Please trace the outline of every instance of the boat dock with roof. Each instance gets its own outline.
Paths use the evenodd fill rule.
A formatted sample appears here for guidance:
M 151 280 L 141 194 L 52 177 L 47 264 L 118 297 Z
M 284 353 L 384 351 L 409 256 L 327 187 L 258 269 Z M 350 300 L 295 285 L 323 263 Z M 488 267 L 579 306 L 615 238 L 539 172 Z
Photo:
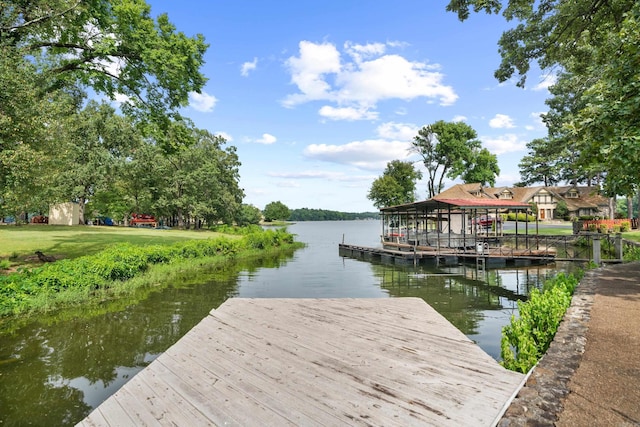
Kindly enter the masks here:
M 556 255 L 556 248 L 539 239 L 532 225 L 527 221 L 518 221 L 518 215 L 528 215 L 531 209 L 530 205 L 510 200 L 482 198 L 459 198 L 437 197 L 425 201 L 389 207 L 380 209 L 382 220 L 381 249 L 343 244 L 339 245 L 339 253 L 343 256 L 360 257 L 403 264 L 431 263 L 456 264 L 460 262 L 476 262 L 486 266 L 527 265 L 554 262 Z M 507 211 L 515 213 L 515 234 L 504 234 L 502 215 Z

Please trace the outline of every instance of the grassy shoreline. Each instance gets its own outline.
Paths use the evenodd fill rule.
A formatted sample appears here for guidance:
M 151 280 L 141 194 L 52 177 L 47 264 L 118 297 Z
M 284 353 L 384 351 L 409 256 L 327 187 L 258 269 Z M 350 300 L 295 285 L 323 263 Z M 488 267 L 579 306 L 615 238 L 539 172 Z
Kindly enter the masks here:
M 242 236 L 232 236 L 215 233 L 201 233 L 208 239 L 183 240 L 183 235 L 177 239 L 163 239 L 164 244 L 131 243 L 131 238 L 114 245 L 107 245 L 89 255 L 65 259 L 33 268 L 24 268 L 18 273 L 0 275 L 0 324 L 5 318 L 49 312 L 57 309 L 94 304 L 131 294 L 145 287 L 163 289 L 175 277 L 186 272 L 195 272 L 205 267 L 223 266 L 229 263 L 302 247 L 305 245 L 294 241 L 292 235 L 283 230 L 258 230 L 254 229 Z M 110 239 L 112 244 L 119 239 Z M 42 242 L 30 242 L 37 245 Z

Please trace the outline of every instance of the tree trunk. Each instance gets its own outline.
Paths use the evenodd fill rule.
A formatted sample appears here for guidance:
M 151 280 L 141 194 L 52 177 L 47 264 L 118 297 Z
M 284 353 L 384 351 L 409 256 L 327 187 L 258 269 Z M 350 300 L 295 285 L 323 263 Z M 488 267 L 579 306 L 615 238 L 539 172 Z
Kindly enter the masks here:
M 615 219 L 616 202 L 616 198 L 614 197 L 610 197 L 609 200 L 609 219 Z
M 80 197 L 79 200 L 78 205 L 79 205 L 78 209 L 79 225 L 83 225 L 85 224 L 84 215 L 85 205 L 85 201 L 84 197 Z
M 633 218 L 633 198 L 628 196 L 627 197 L 626 199 L 627 203 L 627 218 L 629 219 Z

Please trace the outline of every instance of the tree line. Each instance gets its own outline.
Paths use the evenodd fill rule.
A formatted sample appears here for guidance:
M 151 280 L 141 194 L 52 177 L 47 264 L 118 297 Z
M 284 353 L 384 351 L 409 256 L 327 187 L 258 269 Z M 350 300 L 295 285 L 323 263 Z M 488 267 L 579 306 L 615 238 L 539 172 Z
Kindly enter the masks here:
M 527 144 L 528 154 L 520 161 L 521 185 L 540 183 L 548 186 L 563 182 L 574 184 L 598 185 L 608 197 L 625 196 L 629 199 L 640 191 L 640 69 L 640 3 L 634 0 L 604 1 L 580 0 L 563 2 L 554 0 L 529 1 L 511 0 L 451 0 L 446 9 L 456 13 L 461 21 L 467 20 L 472 11 L 501 15 L 514 26 L 502 34 L 498 44 L 502 60 L 494 75 L 501 83 L 514 78 L 519 86 L 524 87 L 533 62 L 551 78 L 550 95 L 546 102 L 549 110 L 541 116 L 548 130 L 546 137 L 533 140 Z M 631 212 L 631 201 L 627 210 Z
M 5 1 L 0 12 L 0 216 L 22 217 L 27 213 L 46 214 L 53 203 L 73 201 L 80 205 L 81 216 L 90 217 L 94 212 L 122 220 L 132 212 L 152 213 L 176 225 L 229 223 L 242 218 L 244 192 L 239 186 L 239 161 L 235 147 L 227 145 L 225 139 L 198 128 L 178 111 L 188 105 L 189 92 L 200 92 L 207 80 L 200 70 L 207 47 L 201 34 L 190 37 L 176 30 L 165 13 L 153 19 L 147 2 L 134 0 L 44 0 L 36 2 Z M 110 105 L 116 99 L 121 102 L 119 112 Z
M 446 122 L 441 120 L 421 128 L 411 142 L 411 151 L 421 156 L 427 175 L 427 198 L 431 198 L 442 191 L 444 178 L 461 179 L 466 183 L 473 182 L 493 186 L 497 176 L 500 172 L 496 155 L 489 152 L 477 138 L 477 133 L 472 127 L 462 122 Z M 414 202 L 418 197 L 415 184 L 424 176 L 411 161 L 393 160 L 387 164 L 382 176 L 373 181 L 367 197 L 379 208 Z

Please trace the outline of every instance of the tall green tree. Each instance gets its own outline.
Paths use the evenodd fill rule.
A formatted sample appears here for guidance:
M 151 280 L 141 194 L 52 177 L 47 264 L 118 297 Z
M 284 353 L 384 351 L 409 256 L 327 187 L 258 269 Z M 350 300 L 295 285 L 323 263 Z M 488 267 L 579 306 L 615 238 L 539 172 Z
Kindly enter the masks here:
M 150 124 L 146 129 L 161 135 L 171 120 L 179 118 L 179 109 L 187 105 L 189 91 L 200 92 L 206 81 L 200 71 L 207 46 L 201 34 L 190 38 L 178 31 L 165 14 L 152 18 L 149 4 L 142 0 L 54 0 L 20 1 L 2 1 L 0 13 L 0 47 L 5 55 L 17 60 L 17 66 L 33 65 L 33 70 L 40 80 L 40 96 L 45 97 L 51 92 L 64 87 L 88 87 L 113 99 L 117 96 L 126 96 L 131 100 L 123 105 L 123 110 Z
M 470 159 L 467 163 L 464 170 L 461 175 L 461 179 L 466 183 L 479 183 L 484 186 L 488 185 L 492 187 L 495 185 L 495 181 L 500 172 L 496 155 L 491 153 L 488 149 L 484 148 L 479 149 L 474 149 Z
M 546 186 L 552 186 L 559 182 L 558 154 L 554 144 L 552 144 L 549 138 L 538 138 L 527 143 L 528 153 L 520 161 L 519 166 L 522 186 L 528 186 L 533 184 L 542 183 Z
M 201 220 L 211 225 L 221 221 L 230 225 L 237 216 L 245 193 L 239 186 L 239 169 L 240 163 L 234 146 L 222 147 L 226 142 L 223 138 L 199 129 L 191 129 L 191 137 L 195 142 L 189 145 L 185 145 L 172 154 L 156 157 L 157 163 L 154 167 L 159 171 L 152 174 L 158 181 L 149 184 L 152 188 L 153 210 L 157 213 L 175 217 L 179 226 L 189 228 L 191 224 L 197 225 Z
M 382 176 L 378 178 L 373 182 L 367 197 L 368 199 L 373 201 L 374 205 L 378 208 L 414 202 L 415 200 L 416 182 L 422 178 L 422 173 L 414 167 L 413 163 L 397 160 L 393 160 L 387 164 Z
M 626 15 L 638 4 L 635 0 L 618 0 L 614 1 L 586 0 L 563 1 L 553 0 L 451 0 L 445 9 L 458 14 L 459 19 L 463 21 L 469 17 L 471 11 L 492 14 L 501 13 L 506 20 L 514 23 L 514 27 L 504 32 L 498 42 L 502 60 L 494 76 L 500 81 L 506 81 L 517 73 L 519 86 L 524 86 L 532 62 L 536 61 L 541 69 L 549 69 L 558 65 L 564 66 L 571 62 L 576 66 L 580 64 L 585 66 L 592 60 L 590 48 L 603 46 L 610 30 L 618 30 Z
M 519 85 L 524 86 L 531 64 L 536 61 L 541 68 L 558 76 L 557 81 L 550 89 L 552 96 L 547 102 L 551 109 L 545 118 L 552 144 L 563 148 L 559 162 L 562 178 L 574 183 L 583 182 L 590 184 L 603 180 L 605 192 L 609 195 L 620 194 L 630 196 L 640 188 L 640 154 L 639 150 L 640 118 L 639 56 L 640 4 L 634 0 L 601 1 L 587 0 L 566 1 L 548 0 L 491 0 L 451 0 L 446 9 L 456 12 L 461 20 L 467 19 L 471 10 L 502 14 L 509 21 L 514 21 L 514 27 L 503 33 L 498 43 L 502 61 L 494 75 L 502 82 L 517 74 Z
M 90 201 L 96 193 L 113 185 L 119 173 L 122 164 L 132 153 L 132 149 L 140 144 L 141 137 L 129 119 L 120 115 L 109 105 L 90 101 L 85 108 L 68 121 L 67 131 L 68 139 L 58 146 L 56 158 L 59 166 L 58 173 L 51 183 L 55 188 L 57 201 L 73 200 L 78 202 L 80 207 L 80 221 L 84 222 L 85 203 Z
M 270 222 L 277 220 L 287 220 L 290 215 L 290 210 L 286 205 L 279 201 L 275 201 L 267 204 L 262 212 L 264 217 L 265 221 Z
M 428 178 L 428 197 L 430 198 L 442 191 L 444 177 L 455 179 L 459 177 L 474 178 L 486 182 L 491 182 L 489 178 L 492 173 L 495 177 L 499 171 L 496 158 L 487 151 L 483 151 L 475 130 L 464 122 L 446 122 L 441 120 L 429 125 L 425 126 L 419 130 L 418 135 L 413 139 L 411 150 L 420 155 L 427 170 Z

